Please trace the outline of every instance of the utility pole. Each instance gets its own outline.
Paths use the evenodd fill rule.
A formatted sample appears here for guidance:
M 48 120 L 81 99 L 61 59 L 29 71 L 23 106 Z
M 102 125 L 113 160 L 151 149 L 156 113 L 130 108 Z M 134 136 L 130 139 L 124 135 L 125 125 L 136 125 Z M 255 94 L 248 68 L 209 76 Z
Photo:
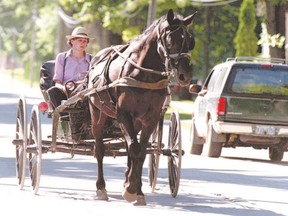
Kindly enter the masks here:
M 288 64 L 288 5 L 286 5 L 285 18 L 285 56 L 286 64 Z
M 203 69 L 205 73 L 205 77 L 207 77 L 209 73 L 209 71 L 208 71 L 210 66 L 209 61 L 209 52 L 210 34 L 210 8 L 207 6 L 205 6 L 205 33 L 206 37 L 204 41 L 204 54 Z
M 147 27 L 151 25 L 155 19 L 156 17 L 156 10 L 157 0 L 150 0 L 148 11 L 147 26 Z
M 31 22 L 31 33 L 32 31 L 31 40 L 30 50 L 31 54 L 30 69 L 30 87 L 33 87 L 34 73 L 34 69 L 35 55 L 35 51 L 36 27 L 37 12 L 36 10 L 37 0 L 34 0 L 33 7 L 34 7 L 32 11 Z

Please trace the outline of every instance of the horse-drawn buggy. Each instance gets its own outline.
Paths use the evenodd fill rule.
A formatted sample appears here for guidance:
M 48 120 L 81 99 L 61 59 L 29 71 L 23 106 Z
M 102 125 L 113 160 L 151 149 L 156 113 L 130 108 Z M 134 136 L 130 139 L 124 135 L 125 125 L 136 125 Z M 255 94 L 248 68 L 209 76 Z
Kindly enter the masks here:
M 102 50 L 93 57 L 86 79 L 74 89 L 66 89 L 70 93 L 67 100 L 63 101 L 54 111 L 44 104 L 49 102 L 45 89 L 42 92 L 46 103 L 33 106 L 28 125 L 25 97 L 20 97 L 18 106 L 16 126 L 16 138 L 12 141 L 16 148 L 16 167 L 20 188 L 24 186 L 26 167 L 27 163 L 34 193 L 38 191 L 40 180 L 42 154 L 49 152 L 62 152 L 72 154 L 88 155 L 96 157 L 98 168 L 98 175 L 96 183 L 96 194 L 98 199 L 108 200 L 104 177 L 103 156 L 127 156 L 127 167 L 122 195 L 124 199 L 137 205 L 145 205 L 146 201 L 142 189 L 142 174 L 143 164 L 147 154 L 149 162 L 148 171 L 150 185 L 153 191 L 156 186 L 160 155 L 168 156 L 168 171 L 170 191 L 173 197 L 177 196 L 180 181 L 181 169 L 181 158 L 184 153 L 181 142 L 181 128 L 179 116 L 176 110 L 171 113 L 169 122 L 168 143 L 164 144 L 162 140 L 165 114 L 170 104 L 169 78 L 173 77 L 182 87 L 189 84 L 191 78 L 190 55 L 189 51 L 194 47 L 194 38 L 188 31 L 188 27 L 191 23 L 195 14 L 185 17 L 175 15 L 171 9 L 167 14 L 156 21 L 134 40 L 128 44 L 113 46 Z M 41 124 L 39 115 L 42 111 L 52 118 L 52 134 L 46 139 L 42 139 Z M 60 133 L 60 127 L 64 133 Z

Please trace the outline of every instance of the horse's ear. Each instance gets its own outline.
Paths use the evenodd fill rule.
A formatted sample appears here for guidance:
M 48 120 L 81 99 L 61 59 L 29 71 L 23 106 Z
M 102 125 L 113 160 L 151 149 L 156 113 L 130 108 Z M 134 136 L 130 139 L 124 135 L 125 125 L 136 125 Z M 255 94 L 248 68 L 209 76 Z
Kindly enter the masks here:
M 183 19 L 183 23 L 186 27 L 187 26 L 191 24 L 194 18 L 194 17 L 198 12 L 197 11 L 195 12 L 191 15 Z
M 173 22 L 174 18 L 174 14 L 173 9 L 170 9 L 167 14 L 167 21 L 169 24 L 170 26 Z

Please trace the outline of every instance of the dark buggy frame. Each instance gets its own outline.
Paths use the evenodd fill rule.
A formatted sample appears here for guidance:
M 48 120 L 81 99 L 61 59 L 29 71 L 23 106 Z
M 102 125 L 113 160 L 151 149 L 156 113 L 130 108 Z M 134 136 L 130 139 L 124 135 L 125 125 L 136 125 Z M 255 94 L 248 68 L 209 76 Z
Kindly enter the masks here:
M 16 171 L 19 187 L 23 189 L 26 173 L 26 168 L 28 165 L 29 174 L 33 191 L 37 194 L 40 183 L 42 160 L 42 154 L 49 152 L 60 152 L 74 154 L 93 156 L 94 150 L 94 139 L 91 133 L 90 120 L 90 116 L 88 104 L 88 95 L 98 92 L 111 87 L 112 86 L 106 86 L 94 89 L 85 88 L 69 98 L 58 107 L 53 112 L 49 106 L 46 111 L 42 111 L 41 105 L 34 105 L 31 112 L 29 125 L 27 121 L 27 115 L 26 100 L 24 96 L 19 97 L 16 121 L 16 128 L 15 139 L 11 142 L 15 145 L 16 151 Z M 168 142 L 167 147 L 162 141 L 163 136 L 164 118 L 166 112 L 170 104 L 171 99 L 169 94 L 164 104 L 157 127 L 151 135 L 149 144 L 147 148 L 147 154 L 149 154 L 148 169 L 149 182 L 153 193 L 156 187 L 159 166 L 160 154 L 168 157 L 168 173 L 170 192 L 173 198 L 177 196 L 180 182 L 181 170 L 181 159 L 184 154 L 182 147 L 180 118 L 177 111 L 173 110 L 170 117 L 169 125 Z M 108 124 L 106 124 L 106 132 L 104 140 L 105 152 L 105 156 L 128 156 L 125 147 L 126 142 L 116 120 L 111 118 Z M 41 72 L 40 87 L 45 101 L 49 104 L 50 102 L 47 96 L 47 89 L 54 85 L 51 74 L 43 76 L 43 66 L 47 67 L 47 65 L 42 65 Z M 47 137 L 47 139 L 42 139 L 40 112 L 42 112 L 53 120 L 52 130 L 52 134 Z M 69 126 L 69 133 L 63 136 L 59 132 L 59 126 L 63 129 L 63 125 Z M 60 120 L 63 113 L 69 114 L 69 118 L 65 121 Z M 48 67 L 54 67 L 54 61 L 50 61 Z M 50 85 L 45 82 L 45 77 Z

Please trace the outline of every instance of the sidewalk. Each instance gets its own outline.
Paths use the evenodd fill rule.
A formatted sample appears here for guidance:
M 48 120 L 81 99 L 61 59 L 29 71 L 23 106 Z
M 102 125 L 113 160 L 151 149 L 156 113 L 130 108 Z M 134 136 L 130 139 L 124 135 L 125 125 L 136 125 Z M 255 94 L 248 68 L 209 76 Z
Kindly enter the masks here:
M 33 97 L 37 97 L 42 99 L 42 94 L 39 87 L 37 86 L 32 87 L 32 88 L 28 85 L 15 79 L 11 79 L 13 78 L 11 76 L 0 71 L 0 84 L 1 82 L 0 89 L 0 94 L 3 93 L 11 93 L 19 95 L 28 95 Z
M 28 85 L 15 79 L 13 80 L 10 75 L 5 74 L 0 71 L 0 129 L 1 127 L 0 134 L 0 138 L 10 138 L 15 136 L 15 127 L 17 111 L 20 96 L 24 96 L 26 101 L 26 106 L 27 120 L 29 120 L 31 111 L 33 106 L 38 104 L 44 100 L 41 92 L 40 88 L 36 86 L 32 88 Z M 41 120 L 43 124 L 50 124 L 51 120 L 45 116 L 41 115 Z

